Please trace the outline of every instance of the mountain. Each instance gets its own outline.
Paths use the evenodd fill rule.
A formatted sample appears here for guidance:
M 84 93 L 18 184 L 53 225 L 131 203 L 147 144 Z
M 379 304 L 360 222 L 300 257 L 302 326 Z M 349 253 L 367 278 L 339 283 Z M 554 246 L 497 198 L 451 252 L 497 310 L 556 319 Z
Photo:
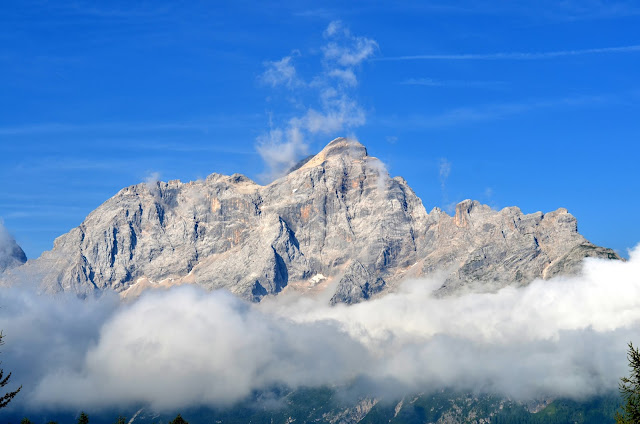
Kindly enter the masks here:
M 0 221 L 0 274 L 4 271 L 24 264 L 27 260 L 26 254 L 4 227 Z
M 71 291 L 83 296 L 102 290 L 113 290 L 125 296 L 136 295 L 148 287 L 166 287 L 178 284 L 199 284 L 209 289 L 223 288 L 252 301 L 286 290 L 317 291 L 336 287 L 331 302 L 356 303 L 389 289 L 407 277 L 440 276 L 443 280 L 440 295 L 470 289 L 492 290 L 510 284 L 524 285 L 536 278 L 549 278 L 558 274 L 578 272 L 583 257 L 620 258 L 614 251 L 591 244 L 578 233 L 576 219 L 563 208 L 549 213 L 523 214 L 516 206 L 497 211 L 470 199 L 457 204 L 454 217 L 435 207 L 428 214 L 422 203 L 402 177 L 390 177 L 381 161 L 368 155 L 366 148 L 359 142 L 339 137 L 314 156 L 306 159 L 287 174 L 264 187 L 239 174 L 228 176 L 213 173 L 203 181 L 143 183 L 125 188 L 88 215 L 82 224 L 55 240 L 53 249 L 0 277 L 8 285 L 32 275 L 41 279 L 41 290 L 48 292 Z
M 361 423 L 366 424 L 388 423 L 399 424 L 416 423 L 451 424 L 465 423 L 528 424 L 557 424 L 562 423 L 591 424 L 615 424 L 614 415 L 620 404 L 620 398 L 615 392 L 584 400 L 557 399 L 530 403 L 520 402 L 494 395 L 461 393 L 450 390 L 442 390 L 408 396 L 398 399 L 349 396 L 333 388 L 323 387 L 319 388 L 303 388 L 293 391 L 286 390 L 275 393 L 261 393 L 228 407 L 194 407 L 168 412 L 158 412 L 144 408 L 131 407 L 114 410 L 89 411 L 90 423 L 95 424 L 112 424 L 119 415 L 129 417 L 132 424 L 154 424 L 171 422 L 179 412 L 189 424 L 219 423 L 234 424 L 257 423 L 272 424 L 310 423 L 347 424 Z M 3 415 L 4 423 L 17 424 L 26 416 L 34 422 L 73 422 L 77 420 L 78 411 L 57 413 L 26 411 L 12 411 Z M 279 400 L 275 405 L 274 396 Z

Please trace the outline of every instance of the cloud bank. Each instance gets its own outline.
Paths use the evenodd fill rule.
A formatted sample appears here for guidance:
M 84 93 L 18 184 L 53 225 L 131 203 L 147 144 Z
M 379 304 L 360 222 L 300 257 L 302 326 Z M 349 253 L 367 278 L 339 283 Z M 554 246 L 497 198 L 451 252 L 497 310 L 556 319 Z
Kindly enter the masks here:
M 300 158 L 308 153 L 310 140 L 316 135 L 335 136 L 363 125 L 366 121 L 366 114 L 355 98 L 354 91 L 358 84 L 357 73 L 362 62 L 373 56 L 379 47 L 374 40 L 353 34 L 339 21 L 332 21 L 323 33 L 325 43 L 320 49 L 321 72 L 304 79 L 297 71 L 295 61 L 306 59 L 299 50 L 294 50 L 292 54 L 279 60 L 265 62 L 265 70 L 259 79 L 264 84 L 272 88 L 283 88 L 285 94 L 294 100 L 296 112 L 294 116 L 281 123 L 275 124 L 272 121 L 270 130 L 258 137 L 256 148 L 268 167 L 263 177 L 268 180 L 279 177 L 294 165 Z
M 408 280 L 393 293 L 358 305 L 329 307 L 324 300 L 284 294 L 251 305 L 224 291 L 206 292 L 190 285 L 166 291 L 150 292 L 131 303 L 121 303 L 114 295 L 82 302 L 71 297 L 39 297 L 17 289 L 0 290 L 0 327 L 5 330 L 7 344 L 3 353 L 3 367 L 14 372 L 15 381 L 24 385 L 21 400 L 33 408 L 103 408 L 130 405 L 149 405 L 161 411 L 196 405 L 228 405 L 257 391 L 283 385 L 291 387 L 332 385 L 346 386 L 357 380 L 368 382 L 369 394 L 391 397 L 445 388 L 496 393 L 523 400 L 552 396 L 582 398 L 616 390 L 620 376 L 627 375 L 626 345 L 640 335 L 640 246 L 627 262 L 586 259 L 582 276 L 535 282 L 524 288 L 507 287 L 495 293 L 469 294 L 457 297 L 435 298 L 431 292 L 441 284 L 436 280 Z

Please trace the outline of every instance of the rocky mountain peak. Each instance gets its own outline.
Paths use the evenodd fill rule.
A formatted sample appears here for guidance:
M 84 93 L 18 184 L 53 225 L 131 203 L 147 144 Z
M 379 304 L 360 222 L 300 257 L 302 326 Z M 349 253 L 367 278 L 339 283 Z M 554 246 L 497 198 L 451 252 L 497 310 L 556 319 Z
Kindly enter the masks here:
M 368 156 L 366 147 L 356 140 L 342 137 L 333 140 L 323 149 L 317 154 L 311 157 L 298 169 L 308 169 L 322 164 L 326 162 L 339 159 L 344 160 L 361 160 Z
M 480 202 L 469 199 L 466 199 L 456 205 L 454 219 L 454 221 L 458 227 L 465 227 L 469 225 L 471 220 L 472 215 L 481 215 L 493 212 L 490 206 L 481 204 Z
M 439 292 L 446 294 L 468 289 L 492 290 L 509 284 L 526 284 L 534 279 L 579 271 L 581 259 L 587 256 L 619 258 L 613 251 L 591 244 L 577 232 L 576 219 L 563 209 L 548 213 L 524 214 L 516 207 L 498 211 L 470 199 L 459 202 L 453 217 L 434 207 L 430 213 L 402 177 L 391 178 L 382 162 L 368 154 L 361 142 L 340 137 L 282 177 L 263 187 L 240 174 L 212 174 L 203 181 L 143 183 L 125 188 L 88 215 L 81 225 L 56 239 L 54 249 L 16 269 L 5 272 L 1 278 L 5 284 L 37 276 L 44 292 L 72 291 L 84 296 L 100 290 L 112 290 L 131 297 L 149 288 L 169 287 L 178 284 L 198 284 L 210 289 L 224 288 L 253 302 L 289 289 L 313 293 L 335 287 L 331 302 L 357 303 L 390 289 L 406 278 L 437 276 L 444 282 Z

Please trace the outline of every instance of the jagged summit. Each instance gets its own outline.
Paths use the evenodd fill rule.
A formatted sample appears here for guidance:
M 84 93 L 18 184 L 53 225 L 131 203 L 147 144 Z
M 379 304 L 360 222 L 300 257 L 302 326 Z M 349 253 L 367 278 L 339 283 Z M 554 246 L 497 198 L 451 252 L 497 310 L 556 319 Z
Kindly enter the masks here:
M 312 167 L 323 163 L 332 158 L 353 159 L 361 159 L 367 156 L 367 151 L 365 147 L 356 140 L 343 137 L 340 137 L 333 140 L 329 143 L 318 153 L 314 155 L 310 155 L 301 160 L 286 172 L 287 175 L 304 167 Z
M 510 284 L 526 284 L 536 278 L 548 278 L 556 274 L 575 272 L 585 256 L 619 258 L 612 250 L 592 245 L 577 232 L 576 219 L 563 208 L 551 213 L 523 214 L 517 207 L 496 211 L 475 201 L 466 200 L 457 205 L 454 217 L 435 208 L 429 213 L 404 179 L 389 176 L 383 164 L 356 141 L 340 137 L 286 175 L 263 187 L 240 174 L 228 176 L 213 173 L 203 181 L 184 183 L 177 181 L 140 184 L 123 189 L 87 216 L 82 224 L 57 239 L 53 249 L 0 277 L 7 284 L 26 277 L 39 278 L 44 292 L 71 291 L 84 295 L 103 290 L 113 290 L 129 297 L 149 287 L 167 287 L 178 284 L 198 284 L 210 289 L 223 288 L 252 301 L 287 290 L 314 292 L 336 287 L 332 302 L 359 302 L 388 289 L 405 278 L 438 275 L 443 279 L 442 294 L 473 288 L 491 289 Z
M 308 160 L 301 168 L 310 168 L 321 164 L 332 159 L 338 158 L 356 160 L 361 160 L 367 157 L 367 150 L 361 143 L 356 140 L 341 137 L 333 140 L 323 149 L 317 154 Z
M 357 140 L 343 137 L 335 139 L 328 143 L 324 149 L 319 152 L 317 156 L 328 158 L 328 157 L 341 155 L 349 157 L 353 159 L 361 159 L 368 156 L 366 147 Z

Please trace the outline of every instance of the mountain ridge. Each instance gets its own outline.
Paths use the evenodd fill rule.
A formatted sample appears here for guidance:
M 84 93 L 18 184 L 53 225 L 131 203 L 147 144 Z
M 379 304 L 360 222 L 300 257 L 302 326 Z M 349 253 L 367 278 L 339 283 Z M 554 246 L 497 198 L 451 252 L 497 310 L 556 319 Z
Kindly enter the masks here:
M 582 258 L 589 256 L 621 259 L 613 250 L 593 245 L 578 233 L 576 219 L 563 208 L 547 213 L 524 214 L 515 206 L 497 211 L 470 199 L 458 203 L 453 217 L 434 207 L 428 214 L 423 204 L 403 178 L 389 176 L 383 163 L 368 154 L 366 147 L 355 140 L 336 138 L 317 154 L 300 162 L 285 175 L 264 186 L 239 173 L 229 176 L 213 173 L 203 181 L 142 183 L 124 188 L 85 217 L 83 223 L 55 240 L 53 249 L 19 267 L 0 274 L 3 284 L 14 284 L 27 276 L 39 276 L 43 292 L 70 291 L 82 296 L 110 289 L 124 296 L 135 296 L 150 287 L 168 287 L 178 284 L 199 284 L 209 289 L 226 288 L 238 296 L 254 301 L 288 290 L 311 292 L 336 286 L 331 303 L 355 303 L 389 290 L 405 278 L 438 276 L 444 280 L 440 295 L 471 289 L 492 290 L 511 284 L 524 285 L 536 278 L 550 278 L 555 275 L 578 272 Z

